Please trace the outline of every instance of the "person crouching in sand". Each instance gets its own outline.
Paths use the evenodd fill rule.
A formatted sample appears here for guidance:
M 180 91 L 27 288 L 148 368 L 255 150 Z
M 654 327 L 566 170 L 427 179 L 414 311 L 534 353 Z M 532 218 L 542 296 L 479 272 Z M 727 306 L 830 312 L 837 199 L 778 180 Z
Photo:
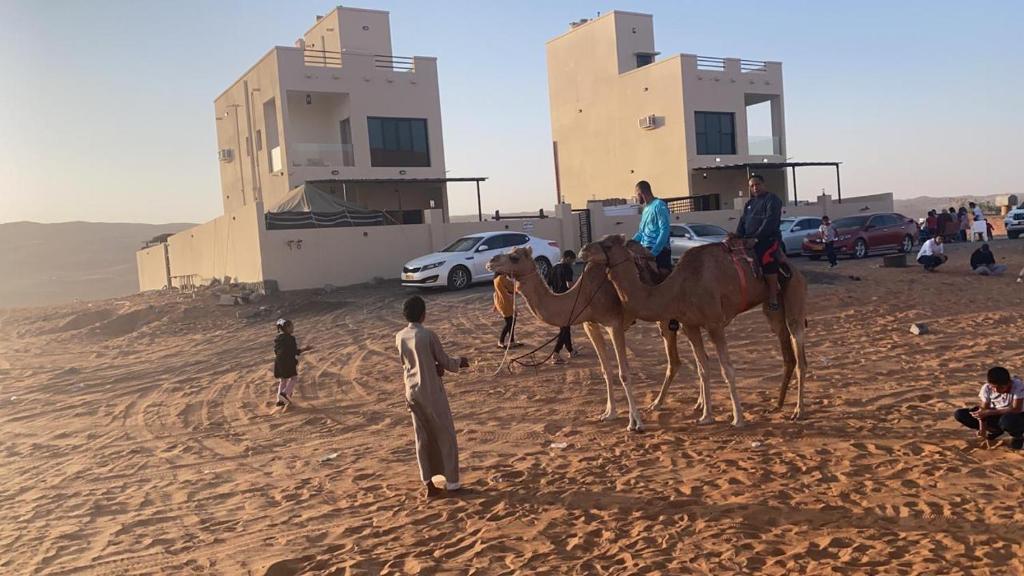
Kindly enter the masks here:
M 443 494 L 432 482 L 433 475 L 443 475 L 446 480 L 446 490 L 453 491 L 460 489 L 457 439 L 452 417 L 442 378 L 445 371 L 455 372 L 470 365 L 466 357 L 452 358 L 447 355 L 435 333 L 423 326 L 426 314 L 426 307 L 423 298 L 415 296 L 405 301 L 403 308 L 404 317 L 409 322 L 408 326 L 396 334 L 396 344 L 403 364 L 406 401 L 412 417 L 419 470 L 428 498 Z
M 278 393 L 276 406 L 281 407 L 291 403 L 291 398 L 297 379 L 297 370 L 298 358 L 301 354 L 312 350 L 312 346 L 301 348 L 297 347 L 297 342 L 293 334 L 294 326 L 291 320 L 282 319 L 277 320 L 276 325 L 278 332 L 274 344 L 275 357 L 274 368 L 274 377 L 278 379 Z
M 1020 450 L 1024 445 L 1024 382 L 1019 378 L 1011 376 L 1008 370 L 1002 367 L 993 367 L 988 371 L 986 384 L 982 386 L 979 395 L 982 405 L 971 408 L 962 408 L 955 411 L 954 418 L 963 425 L 976 430 L 979 437 L 987 441 L 995 440 L 1005 432 L 1011 436 L 1011 449 Z

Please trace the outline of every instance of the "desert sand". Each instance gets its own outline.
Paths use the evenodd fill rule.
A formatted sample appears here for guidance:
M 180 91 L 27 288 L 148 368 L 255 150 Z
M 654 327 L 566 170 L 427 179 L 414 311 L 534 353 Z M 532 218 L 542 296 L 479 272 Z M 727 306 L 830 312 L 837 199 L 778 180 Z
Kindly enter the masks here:
M 0 569 L 7 574 L 853 574 L 1024 573 L 1023 458 L 1003 445 L 988 450 L 950 418 L 953 409 L 973 402 L 988 366 L 998 362 L 1021 374 L 1024 288 L 1013 281 L 1024 260 L 1019 241 L 992 244 L 1012 273 L 1000 279 L 969 275 L 966 246 L 949 246 L 952 262 L 937 273 L 879 267 L 881 259 L 845 260 L 831 273 L 823 262 L 799 262 L 810 278 L 807 419 L 790 423 L 793 395 L 784 412 L 771 412 L 783 364 L 761 312 L 743 314 L 728 330 L 749 426 L 733 430 L 725 386 L 717 370 L 711 375 L 716 424 L 697 427 L 692 411 L 698 388 L 689 353 L 665 409 L 644 413 L 647 433 L 628 434 L 621 389 L 618 420 L 605 423 L 594 418 L 604 409 L 604 388 L 593 352 L 579 328 L 573 337 L 585 354 L 564 367 L 548 365 L 493 376 L 502 353 L 494 345 L 500 325 L 487 285 L 457 293 L 428 293 L 428 322 L 452 353 L 470 356 L 473 367 L 446 380 L 460 442 L 464 490 L 456 497 L 424 502 L 392 335 L 402 326 L 400 303 L 412 292 L 394 284 L 272 296 L 255 305 L 219 308 L 210 294 L 191 299 L 167 293 L 44 308 L 0 311 Z M 295 403 L 286 413 L 274 413 L 271 365 L 275 317 L 293 318 L 300 344 L 318 348 L 302 359 Z M 664 371 L 664 355 L 653 325 L 639 324 L 628 332 L 636 390 L 645 406 L 653 400 Z M 525 314 L 520 325 L 521 340 L 538 344 L 557 332 Z M 928 322 L 931 332 L 918 337 L 909 332 L 910 322 Z M 271 308 L 263 315 L 246 319 L 259 305 Z

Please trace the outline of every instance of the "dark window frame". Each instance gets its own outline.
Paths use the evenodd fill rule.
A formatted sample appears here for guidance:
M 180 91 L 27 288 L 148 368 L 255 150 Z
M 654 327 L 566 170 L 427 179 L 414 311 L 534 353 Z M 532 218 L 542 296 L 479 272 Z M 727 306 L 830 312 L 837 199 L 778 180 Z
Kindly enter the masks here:
M 694 127 L 697 155 L 737 155 L 735 112 L 694 111 Z M 728 119 L 728 129 L 724 128 L 723 119 Z
M 369 116 L 367 120 L 367 131 L 372 167 L 431 167 L 431 161 L 429 143 L 429 131 L 426 118 Z
M 635 59 L 636 67 L 640 68 L 654 63 L 655 59 L 655 55 L 648 53 L 635 53 Z

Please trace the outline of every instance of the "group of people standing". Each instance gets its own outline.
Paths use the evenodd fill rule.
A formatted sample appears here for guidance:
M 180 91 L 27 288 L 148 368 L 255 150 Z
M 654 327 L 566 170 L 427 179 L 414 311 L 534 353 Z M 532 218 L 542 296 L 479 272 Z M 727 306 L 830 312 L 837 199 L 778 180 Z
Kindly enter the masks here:
M 975 202 L 970 202 L 967 207 L 960 206 L 959 210 L 949 206 L 948 210 L 930 210 L 925 220 L 925 225 L 921 228 L 922 240 L 926 240 L 941 236 L 945 242 L 964 242 L 975 239 L 992 240 L 993 236 L 992 224 L 988 223 L 980 207 Z M 976 230 L 976 222 L 984 222 L 985 233 Z

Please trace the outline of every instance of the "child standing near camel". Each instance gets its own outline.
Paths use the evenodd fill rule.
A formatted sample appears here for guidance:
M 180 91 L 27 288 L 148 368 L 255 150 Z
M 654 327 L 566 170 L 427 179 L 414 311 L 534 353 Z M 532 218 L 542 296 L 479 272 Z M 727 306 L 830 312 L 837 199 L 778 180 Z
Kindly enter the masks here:
M 494 307 L 504 319 L 504 326 L 499 336 L 498 348 L 514 347 L 518 345 L 515 336 L 514 328 L 515 318 L 514 297 L 515 285 L 513 280 L 502 274 L 495 274 L 494 281 Z
M 428 498 L 443 494 L 432 482 L 433 476 L 442 475 L 446 478 L 446 491 L 452 491 L 460 489 L 458 454 L 456 434 L 448 400 L 442 381 L 443 372 L 456 372 L 461 368 L 467 368 L 470 364 L 465 357 L 453 358 L 447 355 L 436 334 L 423 326 L 426 315 L 426 307 L 423 298 L 414 296 L 404 302 L 403 314 L 409 325 L 396 334 L 396 344 L 403 365 L 406 401 L 412 415 L 415 437 L 416 452 L 422 481 Z
M 289 320 L 283 318 L 276 321 L 277 333 L 274 344 L 275 357 L 274 368 L 274 377 L 278 379 L 278 392 L 276 406 L 281 407 L 291 403 L 291 396 L 297 380 L 297 369 L 298 357 L 303 353 L 312 350 L 311 346 L 299 348 L 296 339 L 293 335 L 294 327 L 293 323 Z

